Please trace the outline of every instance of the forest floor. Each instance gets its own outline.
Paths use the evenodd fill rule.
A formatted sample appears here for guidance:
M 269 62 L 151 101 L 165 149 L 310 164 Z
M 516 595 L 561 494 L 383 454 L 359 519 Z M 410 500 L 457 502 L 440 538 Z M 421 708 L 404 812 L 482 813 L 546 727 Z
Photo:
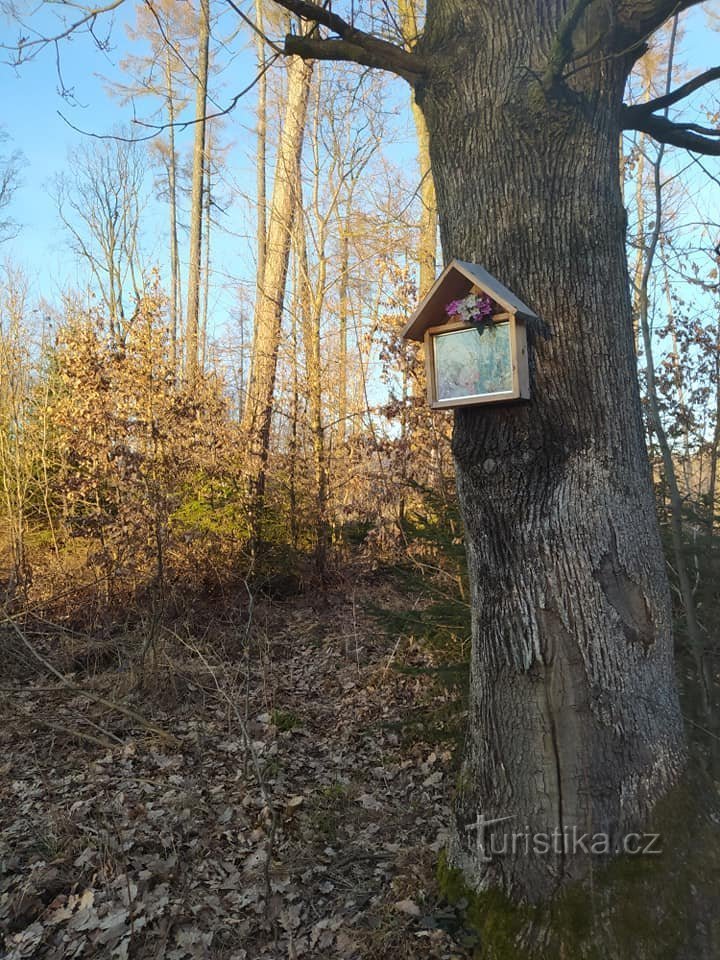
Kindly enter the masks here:
M 187 958 L 365 958 L 369 960 L 465 957 L 471 944 L 454 911 L 438 897 L 434 870 L 451 818 L 450 799 L 455 776 L 453 743 L 418 723 L 450 696 L 421 670 L 432 661 L 421 645 L 389 635 L 367 608 L 366 599 L 395 608 L 424 603 L 422 596 L 407 597 L 378 574 L 374 580 L 331 595 L 323 605 L 308 596 L 243 604 L 218 616 L 209 605 L 192 622 L 156 628 L 143 673 L 123 652 L 127 643 L 143 646 L 147 623 L 131 641 L 108 630 L 89 650 L 86 637 L 42 626 L 0 627 L 0 641 L 14 651 L 15 668 L 4 676 L 0 702 L 0 916 L 0 955 L 6 958 L 114 958 L 183 960 Z M 397 671 L 398 663 L 421 668 L 419 676 Z

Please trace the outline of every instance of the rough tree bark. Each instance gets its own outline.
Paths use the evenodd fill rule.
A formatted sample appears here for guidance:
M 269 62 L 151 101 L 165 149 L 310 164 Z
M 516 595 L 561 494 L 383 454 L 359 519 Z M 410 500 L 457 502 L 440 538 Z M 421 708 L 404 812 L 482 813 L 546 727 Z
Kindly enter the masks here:
M 459 499 L 466 530 L 473 613 L 470 723 L 451 857 L 475 886 L 492 884 L 533 900 L 549 896 L 561 880 L 584 871 L 587 864 L 560 851 L 549 857 L 525 856 L 523 849 L 485 861 L 471 828 L 479 813 L 488 818 L 513 817 L 508 826 L 537 834 L 570 828 L 608 834 L 613 848 L 620 835 L 644 825 L 655 801 L 675 782 L 683 764 L 682 728 L 673 675 L 670 606 L 643 434 L 634 357 L 629 289 L 624 247 L 625 215 L 618 178 L 622 99 L 630 59 L 613 58 L 575 74 L 571 87 L 540 89 L 530 71 L 541 69 L 561 27 L 554 7 L 500 2 L 466 11 L 463 33 L 484 36 L 484 56 L 459 38 L 449 39 L 440 18 L 429 19 L 423 51 L 438 62 L 421 100 L 430 133 L 444 254 L 482 263 L 531 304 L 544 322 L 531 332 L 533 359 L 532 402 L 493 411 L 478 408 L 457 411 L 453 441 Z
M 348 60 L 393 71 L 413 84 L 428 127 L 444 255 L 482 263 L 527 301 L 543 320 L 530 330 L 532 400 L 525 404 L 462 409 L 456 412 L 453 444 L 471 580 L 473 627 L 469 724 L 450 855 L 472 888 L 500 887 L 516 899 L 549 899 L 564 882 L 587 872 L 587 857 L 571 857 L 561 849 L 543 856 L 526 855 L 522 844 L 492 856 L 492 832 L 550 833 L 577 830 L 606 834 L 612 850 L 622 834 L 642 827 L 654 805 L 678 780 L 686 756 L 673 671 L 669 594 L 654 509 L 634 359 L 631 303 L 624 245 L 626 222 L 619 182 L 619 142 L 623 126 L 708 153 L 720 153 L 720 142 L 656 116 L 662 98 L 628 109 L 622 102 L 626 79 L 649 34 L 690 1 L 632 0 L 611 4 L 582 0 L 552 4 L 432 0 L 416 55 L 363 32 L 334 13 L 304 0 L 277 0 L 283 7 L 325 26 L 334 39 L 286 37 L 286 51 L 309 57 Z M 477 842 L 477 817 L 512 819 L 484 831 L 485 852 Z M 716 76 L 711 70 L 692 89 Z

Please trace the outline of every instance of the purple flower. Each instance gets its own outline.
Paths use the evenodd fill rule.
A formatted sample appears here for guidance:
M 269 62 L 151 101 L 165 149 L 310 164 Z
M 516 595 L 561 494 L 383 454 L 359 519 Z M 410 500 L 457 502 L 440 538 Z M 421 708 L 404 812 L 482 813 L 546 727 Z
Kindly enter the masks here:
M 451 301 L 446 305 L 445 310 L 449 317 L 457 317 L 466 322 L 477 324 L 481 324 L 493 313 L 493 302 L 490 297 L 484 294 L 470 294 L 464 298 Z

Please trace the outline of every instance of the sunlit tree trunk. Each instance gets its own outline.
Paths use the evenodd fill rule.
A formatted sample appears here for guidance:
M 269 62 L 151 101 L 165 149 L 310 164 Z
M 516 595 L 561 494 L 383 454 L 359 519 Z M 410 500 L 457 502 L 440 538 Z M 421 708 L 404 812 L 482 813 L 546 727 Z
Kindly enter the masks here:
M 182 308 L 177 216 L 177 154 L 175 140 L 175 96 L 170 48 L 166 46 L 165 55 L 165 76 L 169 142 L 167 160 L 168 198 L 170 225 L 170 256 L 171 278 L 170 312 L 172 361 L 175 367 L 178 362 L 178 338 L 180 329 Z
M 290 531 L 293 548 L 298 549 L 300 533 L 300 524 L 298 489 L 298 460 L 300 444 L 300 384 L 299 369 L 300 359 L 298 329 L 298 321 L 303 307 L 304 283 L 297 253 L 293 258 L 293 273 L 290 342 L 291 356 L 290 361 L 291 369 L 290 435 L 288 452 Z M 297 252 L 297 239 L 294 247 Z M 297 224 L 295 224 L 295 234 L 297 231 Z
M 32 450 L 27 421 L 32 377 L 30 346 L 28 342 L 27 309 L 27 281 L 20 271 L 6 265 L 0 278 L 0 524 L 7 529 L 12 561 L 12 574 L 9 584 L 11 598 L 15 591 L 24 592 L 30 579 L 30 568 L 27 557 L 27 519 L 29 503 L 29 492 L 33 474 Z
M 263 0 L 256 0 L 255 7 L 256 22 L 259 31 L 255 38 L 256 48 L 256 63 L 259 76 L 257 102 L 256 176 L 257 228 L 257 288 L 263 288 L 267 235 L 267 186 L 266 182 L 267 170 L 267 76 L 264 68 L 265 56 L 265 42 L 260 34 L 263 30 Z
M 203 202 L 203 224 L 204 238 L 202 254 L 203 261 L 202 276 L 202 313 L 200 325 L 200 370 L 205 368 L 207 352 L 208 322 L 210 287 L 212 211 L 212 192 L 213 188 L 212 179 L 212 161 L 213 153 L 212 126 L 208 124 L 206 137 L 205 158 L 205 180 Z
M 349 225 L 348 221 L 350 212 L 348 205 L 340 239 L 340 262 L 339 266 L 340 274 L 338 348 L 338 436 L 342 442 L 347 435 L 348 399 L 347 367 L 348 363 L 349 271 L 349 254 L 350 248 Z
M 295 231 L 297 250 L 296 254 L 300 270 L 300 311 L 305 364 L 305 375 L 308 403 L 308 425 L 311 439 L 314 474 L 314 506 L 312 523 L 315 546 L 315 564 L 318 575 L 324 576 L 327 556 L 328 528 L 327 523 L 327 471 L 323 415 L 322 364 L 320 335 L 321 329 L 321 320 L 327 274 L 327 259 L 325 255 L 323 236 L 319 238 L 319 254 L 314 281 L 311 287 L 304 228 L 304 224 L 298 222 Z M 324 232 L 325 224 L 320 224 L 320 233 Z
M 417 256 L 419 264 L 419 295 L 422 299 L 436 278 L 436 260 L 438 221 L 437 216 L 437 201 L 430 157 L 430 146 L 429 135 L 424 115 L 414 98 L 411 105 L 413 119 L 416 135 L 420 181 L 419 193 L 421 204 L 421 216 Z M 400 22 L 407 49 L 413 49 L 419 36 L 418 23 L 418 0 L 399 0 L 398 6 Z
M 203 193 L 206 156 L 205 148 L 209 58 L 210 13 L 209 0 L 199 0 L 198 37 L 198 56 L 196 78 L 196 91 L 192 178 L 190 234 L 188 274 L 188 298 L 186 310 L 185 369 L 187 379 L 192 380 L 197 376 L 199 360 L 199 333 L 200 277 L 202 254 Z
M 266 255 L 262 287 L 258 288 L 255 308 L 253 355 L 242 426 L 248 439 L 246 462 L 255 524 L 257 528 L 264 489 L 281 327 L 293 223 L 298 201 L 298 186 L 300 182 L 300 161 L 313 63 L 297 58 L 290 58 L 287 71 L 287 96 L 277 155 L 266 247 Z

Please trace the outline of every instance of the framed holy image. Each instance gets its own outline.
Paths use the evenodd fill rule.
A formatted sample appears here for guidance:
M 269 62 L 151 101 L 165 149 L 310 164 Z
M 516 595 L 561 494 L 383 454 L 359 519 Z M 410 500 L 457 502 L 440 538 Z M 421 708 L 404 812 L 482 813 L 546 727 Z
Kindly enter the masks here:
M 480 326 L 456 322 L 428 328 L 424 337 L 428 378 L 428 399 L 430 406 L 435 409 L 514 400 L 529 397 L 529 387 L 527 373 L 527 353 L 524 323 L 508 312 L 494 315 L 491 322 Z

